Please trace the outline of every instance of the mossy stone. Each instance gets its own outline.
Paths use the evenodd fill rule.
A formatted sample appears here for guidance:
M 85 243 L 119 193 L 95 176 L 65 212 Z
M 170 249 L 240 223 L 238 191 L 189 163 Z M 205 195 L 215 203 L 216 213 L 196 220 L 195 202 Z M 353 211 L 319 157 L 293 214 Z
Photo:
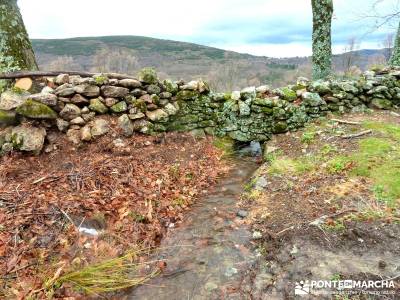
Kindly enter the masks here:
M 91 99 L 90 102 L 89 109 L 93 111 L 101 114 L 105 114 L 108 110 L 108 108 L 99 100 L 101 99 L 96 98 L 95 99 Z
M 287 131 L 287 127 L 288 127 L 287 123 L 283 121 L 278 121 L 280 122 L 276 122 L 273 127 L 273 133 L 283 133 Z
M 111 107 L 111 110 L 115 113 L 119 113 L 127 111 L 128 108 L 126 103 L 125 101 L 121 101 L 117 103 Z
M 279 89 L 281 93 L 280 94 L 280 95 L 283 99 L 288 101 L 291 102 L 297 99 L 297 96 L 295 91 L 287 87 L 284 87 Z
M 199 96 L 198 92 L 194 91 L 186 90 L 184 90 L 177 93 L 177 100 L 194 100 Z
M 36 119 L 56 119 L 57 117 L 57 113 L 51 109 L 51 108 L 44 104 L 29 99 L 16 109 L 17 113 L 26 117 Z
M 371 100 L 371 105 L 373 108 L 382 109 L 390 109 L 392 106 L 392 102 L 390 100 L 386 99 L 375 98 Z
M 257 105 L 264 106 L 272 108 L 273 106 L 273 101 L 271 99 L 267 98 L 257 98 L 253 100 L 253 104 Z
M 16 123 L 16 116 L 15 112 L 11 111 L 0 110 L 0 126 L 8 125 L 12 125 Z

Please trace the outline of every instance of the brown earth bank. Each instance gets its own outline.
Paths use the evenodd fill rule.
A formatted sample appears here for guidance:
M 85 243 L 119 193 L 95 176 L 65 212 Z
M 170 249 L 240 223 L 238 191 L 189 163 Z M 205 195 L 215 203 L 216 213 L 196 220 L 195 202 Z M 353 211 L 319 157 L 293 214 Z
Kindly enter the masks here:
M 351 114 L 340 117 L 331 115 L 326 119 L 321 119 L 299 131 L 276 136 L 266 144 L 265 158 L 266 162 L 256 173 L 247 185 L 241 203 L 242 208 L 248 210 L 248 221 L 253 227 L 253 237 L 259 238 L 258 250 L 262 258 L 258 266 L 248 272 L 243 278 L 241 288 L 245 299 L 400 299 L 400 244 L 399 240 L 400 232 L 400 115 L 395 112 L 373 112 L 368 114 Z M 343 280 L 393 280 L 394 288 L 360 288 L 338 290 L 334 288 L 311 288 L 310 293 L 302 296 L 295 295 L 296 283 L 310 283 L 314 280 L 338 281 Z
M 50 143 L 43 154 L 34 156 L 28 154 L 14 153 L 0 158 L 0 298 L 23 299 L 29 297 L 44 298 L 49 296 L 43 288 L 45 282 L 53 282 L 63 274 L 106 259 L 117 257 L 134 248 L 148 249 L 157 246 L 168 228 L 180 222 L 185 211 L 196 198 L 204 194 L 229 167 L 226 161 L 221 160 L 222 151 L 213 146 L 213 138 L 196 139 L 189 134 L 171 133 L 155 136 L 136 135 L 128 139 L 115 139 L 112 134 L 103 137 L 94 143 L 77 148 L 67 141 L 64 134 L 50 133 Z M 65 286 L 50 296 L 61 298 L 69 296 L 79 298 L 80 294 Z

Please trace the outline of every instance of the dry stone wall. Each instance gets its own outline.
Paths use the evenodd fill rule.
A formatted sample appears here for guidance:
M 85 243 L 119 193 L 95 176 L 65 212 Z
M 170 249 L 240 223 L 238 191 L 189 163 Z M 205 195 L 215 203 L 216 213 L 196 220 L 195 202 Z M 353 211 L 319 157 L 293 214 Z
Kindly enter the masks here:
M 107 115 L 115 116 L 121 134 L 127 137 L 132 136 L 135 131 L 145 134 L 154 134 L 167 131 L 189 131 L 198 137 L 207 134 L 219 136 L 227 136 L 243 142 L 268 140 L 272 134 L 281 133 L 301 127 L 307 122 L 331 112 L 363 111 L 370 108 L 387 109 L 400 104 L 400 69 L 386 69 L 375 72 L 370 70 L 355 80 L 332 80 L 310 82 L 307 78 L 299 78 L 294 85 L 271 90 L 268 86 L 250 87 L 229 93 L 213 93 L 203 80 L 187 82 L 166 80 L 160 81 L 152 69 L 144 69 L 138 79 L 122 79 L 108 78 L 100 74 L 89 78 L 61 74 L 55 78 L 48 78 L 41 82 L 42 87 L 40 93 L 32 93 L 14 88 L 1 94 L 0 103 L 0 145 L 2 153 L 17 150 L 40 152 L 45 142 L 46 134 L 52 127 L 66 133 L 68 139 L 77 144 L 91 141 L 108 132 L 111 127 L 108 120 L 100 116 Z

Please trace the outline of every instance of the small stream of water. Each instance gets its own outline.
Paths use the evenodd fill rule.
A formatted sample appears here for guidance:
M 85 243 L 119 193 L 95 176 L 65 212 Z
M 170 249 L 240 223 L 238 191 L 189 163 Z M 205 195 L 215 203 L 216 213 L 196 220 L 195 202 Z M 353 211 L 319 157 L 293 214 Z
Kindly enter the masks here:
M 166 259 L 167 265 L 164 274 L 142 286 L 135 289 L 129 293 L 128 299 L 152 300 L 159 299 L 177 300 L 190 299 L 217 299 L 226 298 L 229 293 L 229 299 L 242 299 L 237 289 L 240 284 L 240 279 L 243 271 L 249 268 L 256 260 L 255 253 L 251 249 L 251 232 L 248 227 L 240 222 L 240 218 L 236 216 L 238 209 L 236 205 L 243 190 L 243 186 L 257 168 L 257 164 L 247 157 L 246 159 L 237 159 L 233 168 L 205 197 L 193 205 L 184 222 L 174 229 L 170 229 L 160 246 L 160 258 Z

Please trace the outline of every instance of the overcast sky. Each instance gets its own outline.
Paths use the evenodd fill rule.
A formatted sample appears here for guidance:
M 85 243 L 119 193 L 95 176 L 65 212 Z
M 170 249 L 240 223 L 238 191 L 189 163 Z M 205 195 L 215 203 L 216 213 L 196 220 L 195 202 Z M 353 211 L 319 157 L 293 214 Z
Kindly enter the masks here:
M 180 0 L 149 0 L 145 1 L 125 0 L 70 0 L 66 1 L 48 0 L 19 0 L 18 2 L 27 28 L 31 38 L 65 38 L 83 36 L 126 35 L 137 35 L 191 42 L 251 54 L 279 57 L 311 55 L 311 35 L 312 23 L 311 0 L 204 0 L 200 1 Z M 332 32 L 333 36 L 333 52 L 337 53 L 342 51 L 349 38 L 356 37 L 361 48 L 382 48 L 382 42 L 388 34 L 395 32 L 395 25 L 383 27 L 374 31 L 375 20 L 361 17 L 367 14 L 373 14 L 371 7 L 376 0 L 333 0 L 335 9 Z M 378 13 L 383 14 L 394 10 L 399 0 L 382 0 L 377 7 Z

